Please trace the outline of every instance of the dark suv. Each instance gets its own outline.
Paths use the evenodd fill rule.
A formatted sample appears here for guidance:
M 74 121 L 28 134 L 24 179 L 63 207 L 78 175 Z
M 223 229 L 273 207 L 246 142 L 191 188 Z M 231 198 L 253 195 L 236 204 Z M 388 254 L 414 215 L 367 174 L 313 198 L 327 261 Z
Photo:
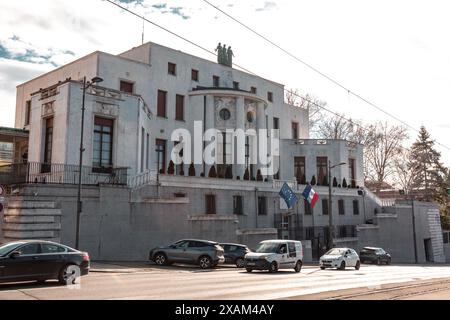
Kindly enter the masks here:
M 149 259 L 159 265 L 169 265 L 173 263 L 191 264 L 198 265 L 203 269 L 207 269 L 212 267 L 216 267 L 219 263 L 224 263 L 225 261 L 223 248 L 218 243 L 204 240 L 181 240 L 173 244 L 165 247 L 158 247 L 150 251 Z
M 225 264 L 234 264 L 239 268 L 243 268 L 245 265 L 245 255 L 250 252 L 251 252 L 249 248 L 246 245 L 228 243 L 221 244 L 221 245 L 224 249 Z
M 391 263 L 391 255 L 381 248 L 370 247 L 366 247 L 360 251 L 360 259 L 361 263 L 365 263 L 369 262 L 371 263 L 375 263 L 379 265 L 383 263 L 384 263 L 388 265 Z

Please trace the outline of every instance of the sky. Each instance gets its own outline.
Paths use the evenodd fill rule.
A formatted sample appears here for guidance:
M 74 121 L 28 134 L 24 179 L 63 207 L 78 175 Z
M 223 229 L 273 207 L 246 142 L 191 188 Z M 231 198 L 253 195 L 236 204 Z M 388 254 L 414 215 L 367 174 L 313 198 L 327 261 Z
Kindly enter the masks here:
M 234 17 L 341 84 L 417 129 L 424 125 L 434 139 L 447 147 L 436 145 L 446 166 L 450 166 L 450 113 L 448 109 L 450 98 L 450 42 L 447 37 L 450 26 L 448 1 L 420 1 L 296 0 L 208 0 Z M 142 20 L 103 0 L 0 0 L 0 126 L 14 126 L 15 102 L 15 86 L 53 69 L 97 50 L 117 54 L 142 44 Z M 399 123 L 358 99 L 250 32 L 201 0 L 115 0 L 120 4 L 212 51 L 221 42 L 232 46 L 235 56 L 235 63 L 265 78 L 284 84 L 289 88 L 298 88 L 302 94 L 310 93 L 327 102 L 330 109 L 366 123 L 382 120 L 394 125 Z M 150 24 L 145 23 L 144 42 L 151 41 L 214 61 L 214 56 Z M 410 129 L 410 142 L 416 139 L 418 133 Z

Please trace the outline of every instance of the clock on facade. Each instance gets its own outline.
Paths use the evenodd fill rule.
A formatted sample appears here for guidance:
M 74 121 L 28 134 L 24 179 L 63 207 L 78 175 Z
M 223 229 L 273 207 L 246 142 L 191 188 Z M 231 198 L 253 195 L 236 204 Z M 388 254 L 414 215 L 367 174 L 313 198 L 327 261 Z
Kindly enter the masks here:
M 225 121 L 229 120 L 231 117 L 231 112 L 227 109 L 225 108 L 221 110 L 219 114 L 220 114 L 220 118 Z

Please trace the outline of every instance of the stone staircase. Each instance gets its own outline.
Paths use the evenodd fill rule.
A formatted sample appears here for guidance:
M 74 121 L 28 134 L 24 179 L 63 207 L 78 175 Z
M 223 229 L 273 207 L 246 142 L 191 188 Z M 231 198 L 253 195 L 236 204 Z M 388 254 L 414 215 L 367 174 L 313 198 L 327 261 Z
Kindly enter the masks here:
M 36 239 L 60 242 L 61 218 L 61 210 L 56 202 L 50 201 L 37 200 L 30 197 L 12 197 L 8 199 L 6 207 L 3 214 L 3 221 L 1 221 L 3 240 L 5 242 L 28 239 Z

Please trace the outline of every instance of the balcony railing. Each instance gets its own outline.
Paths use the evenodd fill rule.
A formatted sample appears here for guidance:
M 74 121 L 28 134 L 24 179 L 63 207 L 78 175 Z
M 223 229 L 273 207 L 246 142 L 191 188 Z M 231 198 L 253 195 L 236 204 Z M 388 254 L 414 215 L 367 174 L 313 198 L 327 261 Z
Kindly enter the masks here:
M 32 162 L 22 163 L 0 166 L 0 184 L 8 185 L 15 184 L 28 184 L 32 183 L 51 184 L 64 184 L 75 185 L 79 183 L 80 169 L 78 165 L 56 164 L 48 164 Z M 99 168 L 102 169 L 86 166 L 82 166 L 81 173 L 81 180 L 83 185 L 97 185 L 101 184 L 120 185 L 127 185 L 128 173 L 127 175 L 128 168 Z

